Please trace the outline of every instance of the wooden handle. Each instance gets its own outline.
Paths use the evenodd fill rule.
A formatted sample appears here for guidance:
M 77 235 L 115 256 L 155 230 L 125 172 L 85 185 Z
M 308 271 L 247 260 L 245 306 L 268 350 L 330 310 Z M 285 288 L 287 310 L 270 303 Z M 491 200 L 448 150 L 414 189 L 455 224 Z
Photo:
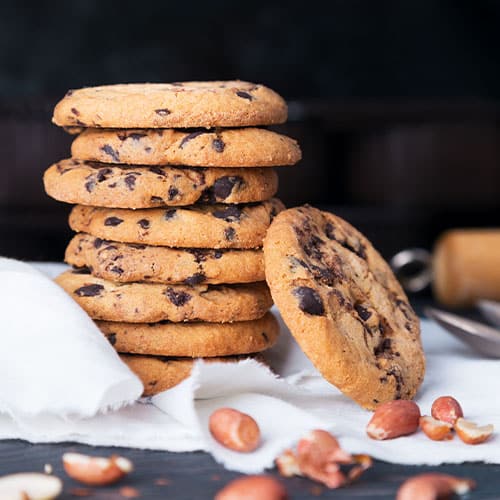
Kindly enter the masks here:
M 450 307 L 471 306 L 477 299 L 488 299 L 500 301 L 500 229 L 472 229 L 468 230 L 452 230 L 443 234 L 436 243 L 433 256 L 433 269 L 434 277 L 433 286 L 435 295 L 438 301 Z

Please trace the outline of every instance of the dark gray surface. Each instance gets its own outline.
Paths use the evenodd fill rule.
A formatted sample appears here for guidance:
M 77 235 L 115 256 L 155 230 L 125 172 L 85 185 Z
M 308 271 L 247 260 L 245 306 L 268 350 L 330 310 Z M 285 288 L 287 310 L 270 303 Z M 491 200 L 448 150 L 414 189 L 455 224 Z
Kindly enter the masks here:
M 77 451 L 90 454 L 107 456 L 113 453 L 123 454 L 134 462 L 135 470 L 127 479 L 114 486 L 103 488 L 92 488 L 92 495 L 88 498 L 116 500 L 126 498 L 120 494 L 120 488 L 127 486 L 135 488 L 140 494 L 140 499 L 209 499 L 228 482 L 241 474 L 226 471 L 206 453 L 176 453 L 100 447 L 96 448 L 82 445 L 64 444 L 46 444 L 32 445 L 24 442 L 12 440 L 0 442 L 0 473 L 7 473 L 33 471 L 43 471 L 45 463 L 53 465 L 54 473 L 63 479 L 65 487 L 62 499 L 78 498 L 70 491 L 81 486 L 67 477 L 62 468 L 61 454 L 68 451 Z M 465 498 L 482 499 L 500 499 L 500 465 L 470 464 L 435 467 L 412 467 L 376 462 L 373 468 L 365 473 L 360 481 L 348 488 L 329 490 L 309 480 L 301 478 L 282 479 L 292 499 L 321 498 L 350 499 L 393 498 L 399 486 L 408 476 L 427 471 L 436 471 L 470 477 L 477 481 L 478 487 L 473 493 Z M 159 480 L 169 480 L 167 485 L 155 484 Z M 277 476 L 276 470 L 269 473 Z

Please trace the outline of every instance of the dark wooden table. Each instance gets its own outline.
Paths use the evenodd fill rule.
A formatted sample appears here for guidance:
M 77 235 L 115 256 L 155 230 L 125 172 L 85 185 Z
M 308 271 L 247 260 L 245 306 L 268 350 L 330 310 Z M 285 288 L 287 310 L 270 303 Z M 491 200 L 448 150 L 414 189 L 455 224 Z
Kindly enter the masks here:
M 73 443 L 33 445 L 19 440 L 0 441 L 0 475 L 17 472 L 44 471 L 44 464 L 51 464 L 54 473 L 64 481 L 64 493 L 62 499 L 78 498 L 77 494 L 89 493 L 88 498 L 116 500 L 127 498 L 127 492 L 141 499 L 209 499 L 228 482 L 242 474 L 228 471 L 218 464 L 207 453 L 177 453 L 118 448 L 92 447 Z M 465 498 L 478 499 L 500 499 L 500 466 L 477 463 L 437 466 L 405 466 L 376 461 L 372 469 L 366 472 L 358 482 L 347 488 L 330 490 L 305 478 L 282 479 L 292 499 L 321 498 L 349 499 L 394 498 L 399 485 L 409 476 L 428 471 L 435 471 L 473 478 L 477 483 L 477 489 Z M 106 456 L 118 453 L 132 460 L 136 470 L 126 479 L 114 486 L 103 488 L 92 488 L 87 491 L 82 490 L 82 486 L 69 478 L 62 468 L 61 455 L 69 451 L 76 451 L 88 454 Z M 423 306 L 431 303 L 429 295 L 412 298 L 414 309 L 422 316 Z M 475 319 L 479 319 L 476 311 L 461 311 L 466 315 Z M 274 469 L 269 474 L 280 477 Z M 124 487 L 133 488 L 128 490 L 120 490 Z

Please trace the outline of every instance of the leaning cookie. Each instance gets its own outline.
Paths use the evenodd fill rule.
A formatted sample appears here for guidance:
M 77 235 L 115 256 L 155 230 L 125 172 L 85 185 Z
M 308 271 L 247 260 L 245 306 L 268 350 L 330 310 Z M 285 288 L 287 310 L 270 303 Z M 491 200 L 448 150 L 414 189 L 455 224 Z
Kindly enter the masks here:
M 169 357 L 137 355 L 121 354 L 120 357 L 139 378 L 142 382 L 144 386 L 143 396 L 152 396 L 175 386 L 185 379 L 190 375 L 196 359 L 188 358 L 173 358 Z M 228 356 L 226 357 L 217 357 L 204 359 L 205 362 L 215 362 L 236 363 L 245 359 L 253 358 L 253 356 Z
M 269 130 L 257 128 L 241 128 L 237 129 L 208 129 L 188 130 L 166 129 L 138 129 L 130 130 L 108 129 L 87 129 L 73 140 L 71 151 L 74 158 L 110 163 L 117 163 L 141 165 L 180 165 L 206 167 L 265 167 L 293 165 L 301 159 L 301 151 L 296 141 L 288 137 Z
M 412 399 L 424 379 L 425 361 L 420 337 L 419 322 L 398 282 L 387 264 L 366 238 L 348 223 L 335 215 L 306 206 L 284 211 L 272 223 L 264 243 L 266 277 L 274 300 L 285 322 L 303 350 L 326 379 L 362 406 L 371 409 L 383 402 L 395 399 Z
M 205 82 L 153 83 L 122 84 L 84 88 L 69 91 L 54 109 L 53 122 L 57 125 L 66 127 L 117 128 L 146 128 L 233 127 L 277 124 L 285 122 L 287 118 L 287 106 L 282 97 L 270 89 L 262 85 L 241 81 L 211 81 Z
M 199 202 L 218 203 L 242 203 L 262 201 L 272 197 L 276 193 L 278 185 L 277 173 L 272 169 L 206 168 L 113 165 L 70 159 L 65 159 L 49 167 L 44 174 L 44 183 L 47 194 L 56 199 L 67 203 L 116 208 L 143 208 L 190 205 Z
M 192 321 L 220 322 L 247 321 L 262 317 L 273 304 L 266 282 L 236 285 L 171 285 L 136 283 L 120 284 L 100 279 L 80 271 L 66 271 L 57 277 L 55 281 L 94 319 L 135 323 L 149 323 L 167 320 L 175 322 Z
M 106 240 L 84 233 L 79 233 L 70 241 L 65 254 L 65 262 L 77 268 L 89 268 L 94 276 L 117 282 L 139 282 L 173 284 L 218 284 L 249 283 L 265 280 L 263 253 L 261 249 L 237 249 L 221 250 L 192 248 L 180 249 L 165 247 L 122 243 Z
M 80 205 L 74 207 L 69 218 L 69 223 L 72 229 L 78 232 L 85 232 L 103 239 L 122 242 L 173 247 L 192 248 L 237 248 L 248 249 L 261 247 L 264 236 L 274 216 L 285 208 L 279 199 L 271 199 L 260 203 L 245 205 L 199 205 L 179 208 L 157 209 L 141 209 L 135 210 L 100 208 Z
M 97 325 L 118 352 L 140 354 L 188 357 L 209 357 L 235 355 L 259 352 L 269 348 L 275 343 L 278 337 L 279 327 L 277 320 L 271 313 L 267 313 L 261 318 L 250 321 L 241 321 L 220 324 L 203 322 L 185 323 L 174 323 L 168 322 L 141 324 L 136 324 L 117 322 L 97 321 Z

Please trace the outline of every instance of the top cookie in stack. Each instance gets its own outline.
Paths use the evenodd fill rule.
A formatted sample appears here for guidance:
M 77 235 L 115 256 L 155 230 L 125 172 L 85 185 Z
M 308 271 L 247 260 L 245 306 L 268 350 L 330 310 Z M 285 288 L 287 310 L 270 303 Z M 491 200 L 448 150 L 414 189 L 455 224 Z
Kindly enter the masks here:
M 275 215 L 283 209 L 281 202 L 273 197 L 279 187 L 274 166 L 294 165 L 302 156 L 295 140 L 257 126 L 283 123 L 287 116 L 287 106 L 279 95 L 264 86 L 240 81 L 116 85 L 82 89 L 69 92 L 55 107 L 53 122 L 78 134 L 72 145 L 72 157 L 51 166 L 43 176 L 47 193 L 60 201 L 76 204 L 70 216 L 70 225 L 77 233 L 67 248 L 65 260 L 79 270 L 64 273 L 56 280 L 95 319 L 118 351 L 139 356 L 125 358 L 146 384 L 146 394 L 167 387 L 171 381 L 171 363 L 163 384 L 158 382 L 162 370 L 144 355 L 157 355 L 182 358 L 231 356 L 260 352 L 275 341 L 278 329 L 275 320 L 267 311 L 272 303 L 265 279 L 261 246 L 267 229 Z

